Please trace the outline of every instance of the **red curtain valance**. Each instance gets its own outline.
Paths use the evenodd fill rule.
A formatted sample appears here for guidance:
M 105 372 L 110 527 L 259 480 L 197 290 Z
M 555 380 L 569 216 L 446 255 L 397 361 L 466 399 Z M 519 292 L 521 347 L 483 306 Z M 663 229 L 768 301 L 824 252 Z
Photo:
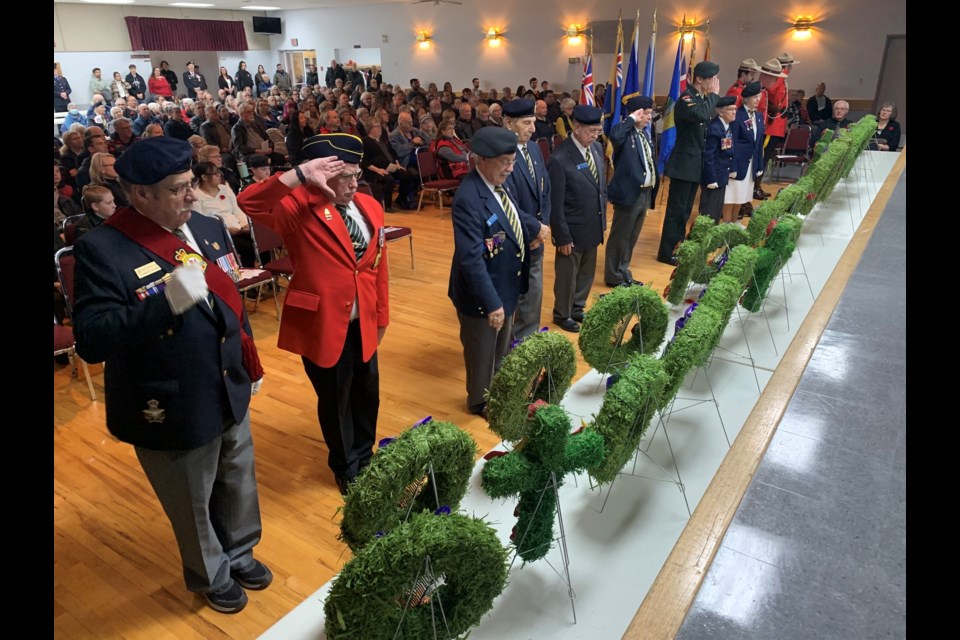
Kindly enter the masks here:
M 128 16 L 125 19 L 133 51 L 247 51 L 248 47 L 243 21 L 202 20 L 141 17 Z

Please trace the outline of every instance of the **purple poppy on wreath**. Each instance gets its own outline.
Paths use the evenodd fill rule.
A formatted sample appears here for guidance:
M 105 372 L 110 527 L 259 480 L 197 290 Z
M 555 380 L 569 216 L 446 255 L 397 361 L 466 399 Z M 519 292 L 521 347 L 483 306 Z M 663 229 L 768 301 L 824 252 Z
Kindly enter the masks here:
M 727 262 L 729 258 L 729 252 L 724 252 L 720 257 L 717 263 L 717 269 L 721 271 Z
M 449 506 L 444 505 L 435 510 L 434 513 L 436 515 L 448 515 L 452 512 Z
M 415 429 L 419 427 L 429 423 L 433 420 L 432 416 L 428 415 L 417 422 L 411 426 L 411 429 Z
M 709 288 L 704 288 L 701 292 L 698 297 L 698 300 L 702 299 L 706 293 L 708 289 Z
M 386 534 L 387 533 L 381 530 L 382 531 L 377 531 L 374 535 L 374 537 L 378 539 L 384 537 Z
M 381 439 L 378 443 L 378 448 L 382 449 L 389 445 L 393 443 L 397 439 L 394 437 L 388 437 Z
M 549 331 L 549 328 L 545 326 L 543 327 L 541 327 L 538 331 L 538 333 L 544 333 Z
M 698 305 L 698 303 L 694 302 L 687 308 L 684 314 L 684 319 L 687 320 L 690 318 Z

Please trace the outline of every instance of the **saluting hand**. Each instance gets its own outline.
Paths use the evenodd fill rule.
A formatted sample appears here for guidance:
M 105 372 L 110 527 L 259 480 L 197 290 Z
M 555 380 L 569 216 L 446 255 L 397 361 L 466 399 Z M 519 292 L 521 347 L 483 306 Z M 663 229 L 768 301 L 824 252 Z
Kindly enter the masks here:
M 344 162 L 332 157 L 322 157 L 313 159 L 298 166 L 308 183 L 318 187 L 330 198 L 335 198 L 335 192 L 326 184 L 329 180 L 339 175 L 343 170 Z M 280 181 L 287 186 L 293 188 L 299 185 L 300 181 L 295 171 L 288 171 L 281 175 Z

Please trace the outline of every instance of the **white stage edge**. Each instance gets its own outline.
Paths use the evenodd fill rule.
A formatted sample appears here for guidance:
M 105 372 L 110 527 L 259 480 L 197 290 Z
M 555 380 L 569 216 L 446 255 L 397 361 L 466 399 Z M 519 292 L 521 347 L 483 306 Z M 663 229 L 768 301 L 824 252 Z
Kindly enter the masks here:
M 698 503 L 728 451 L 723 425 L 732 443 L 759 397 L 758 384 L 763 389 L 830 275 L 899 155 L 895 153 L 864 151 L 851 175 L 839 183 L 827 202 L 806 219 L 796 252 L 771 288 L 763 314 L 734 313 L 708 369 L 691 372 L 679 394 L 665 428 L 654 419 L 641 446 L 647 452 L 628 465 L 610 488 L 591 488 L 587 475 L 568 476 L 559 493 L 570 558 L 570 580 L 575 593 L 576 625 L 567 592 L 560 551 L 555 545 L 544 560 L 524 566 L 518 558 L 510 573 L 507 587 L 470 637 L 474 639 L 587 640 L 620 638 L 688 521 L 687 507 L 676 480 L 679 471 L 692 512 Z M 259 637 L 268 640 L 325 640 L 323 602 L 331 585 L 327 583 Z M 506 545 L 513 525 L 515 501 L 490 500 L 479 486 L 483 459 L 477 462 L 461 511 L 488 520 Z M 576 427 L 600 410 L 604 392 L 604 377 L 593 370 L 574 384 L 562 403 Z M 687 305 L 672 310 L 667 339 L 673 335 L 673 324 Z M 700 289 L 693 288 L 686 297 L 696 299 Z M 748 350 L 756 366 L 749 365 Z M 711 400 L 710 386 L 718 404 Z

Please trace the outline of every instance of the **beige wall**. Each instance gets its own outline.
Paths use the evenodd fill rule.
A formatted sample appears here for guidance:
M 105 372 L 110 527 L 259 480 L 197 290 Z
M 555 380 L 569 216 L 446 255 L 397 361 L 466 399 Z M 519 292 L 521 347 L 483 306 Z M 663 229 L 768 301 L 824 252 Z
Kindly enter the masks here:
M 54 3 L 54 56 L 64 53 L 90 51 L 105 52 L 110 51 L 131 52 L 131 45 L 125 21 L 126 16 L 243 21 L 246 30 L 249 50 L 253 51 L 270 49 L 269 37 L 252 33 L 252 13 L 248 11 L 231 11 L 126 5 L 103 5 Z

